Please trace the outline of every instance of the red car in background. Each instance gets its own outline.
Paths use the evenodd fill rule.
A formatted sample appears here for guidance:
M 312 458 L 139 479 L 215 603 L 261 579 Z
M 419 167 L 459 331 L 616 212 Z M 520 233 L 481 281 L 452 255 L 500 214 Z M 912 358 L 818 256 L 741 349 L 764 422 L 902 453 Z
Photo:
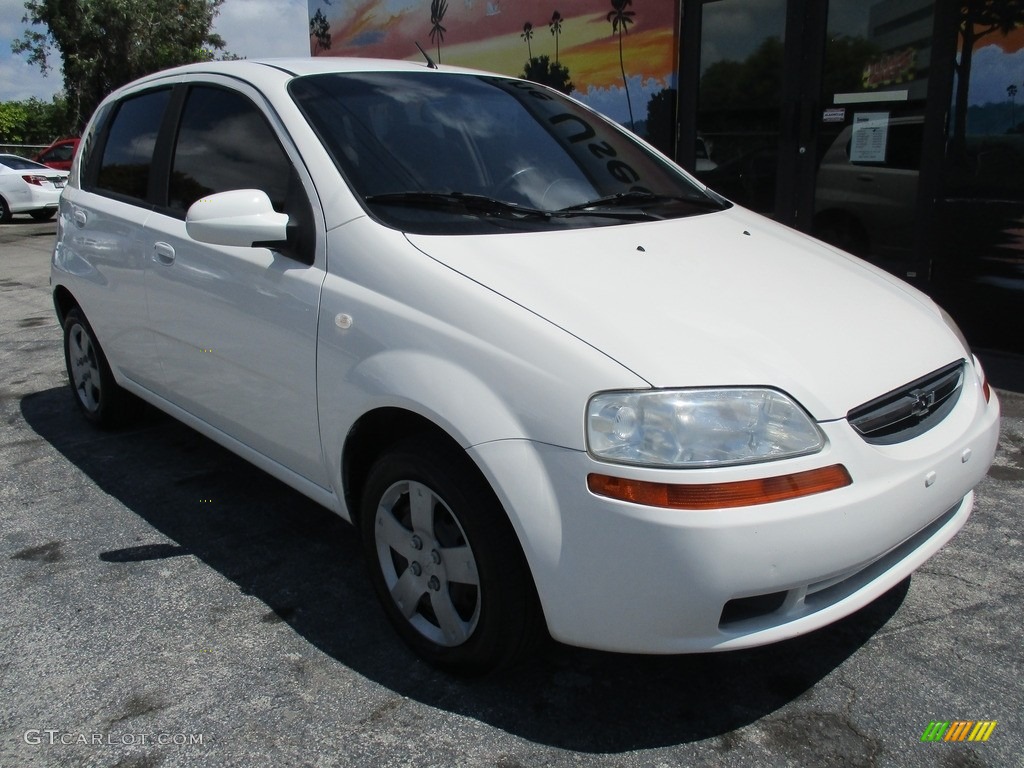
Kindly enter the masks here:
M 55 169 L 69 171 L 80 140 L 72 137 L 56 140 L 48 147 L 36 155 L 33 160 Z

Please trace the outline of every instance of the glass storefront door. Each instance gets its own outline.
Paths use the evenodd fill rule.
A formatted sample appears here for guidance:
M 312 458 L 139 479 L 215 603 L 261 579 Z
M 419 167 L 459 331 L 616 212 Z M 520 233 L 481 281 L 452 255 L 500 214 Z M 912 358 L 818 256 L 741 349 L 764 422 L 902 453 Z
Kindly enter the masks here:
M 934 0 L 883 0 L 871 4 L 855 0 L 830 0 L 821 97 L 822 108 L 817 142 L 819 162 L 814 193 L 814 232 L 818 236 L 904 277 L 925 278 L 929 263 L 915 254 L 919 176 L 921 168 L 928 76 L 934 21 Z
M 926 277 L 929 263 L 916 257 L 918 189 L 935 0 L 830 0 L 827 5 L 819 0 L 704 0 L 690 17 L 700 23 L 699 90 L 696 105 L 696 173 L 705 183 L 740 204 L 810 232 L 902 276 Z M 697 8 L 692 0 L 683 7 Z
M 783 56 L 787 0 L 768 0 L 754 4 L 746 0 L 714 0 L 701 7 L 700 80 L 697 113 L 697 149 L 695 171 L 705 183 L 741 205 L 770 216 L 775 211 L 783 79 Z
M 1024 353 L 1024 100 L 1024 7 L 1019 3 L 886 0 L 683 0 L 679 58 L 678 158 L 704 182 L 740 204 L 829 241 L 919 285 L 953 313 L 973 344 Z

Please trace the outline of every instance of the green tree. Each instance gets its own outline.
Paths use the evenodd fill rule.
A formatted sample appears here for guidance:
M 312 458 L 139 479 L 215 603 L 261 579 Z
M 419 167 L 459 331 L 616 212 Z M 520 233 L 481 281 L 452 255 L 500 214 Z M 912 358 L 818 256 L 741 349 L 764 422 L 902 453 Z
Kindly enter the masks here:
M 652 96 L 647 105 L 647 140 L 671 158 L 674 153 L 677 106 L 677 90 L 672 88 L 666 88 L 659 91 Z
M 0 142 L 9 143 L 26 143 L 24 136 L 28 113 L 23 104 L 19 102 L 0 102 Z
M 723 60 L 710 65 L 700 79 L 700 107 L 702 111 L 741 109 L 749 110 L 774 108 L 778 105 L 782 87 L 783 43 L 778 37 L 769 37 L 744 61 Z
M 553 61 L 546 55 L 542 55 L 528 60 L 524 69 L 520 76 L 528 80 L 545 85 L 568 95 L 575 89 L 570 79 L 570 74 L 568 68 Z
M 828 94 L 857 92 L 863 88 L 863 79 L 866 66 L 880 57 L 882 52 L 879 46 L 863 37 L 830 33 L 826 45 L 826 65 L 824 71 L 823 93 Z
M 64 99 L 62 95 L 58 95 L 50 102 L 45 102 L 36 98 L 20 101 L 0 102 L 0 142 L 16 144 L 46 144 L 69 133 Z
M 23 22 L 32 25 L 12 46 L 13 52 L 25 55 L 30 63 L 38 65 L 44 73 L 49 72 L 54 47 L 59 53 L 62 63 L 69 118 L 76 130 L 80 130 L 100 101 L 112 90 L 141 76 L 176 65 L 213 59 L 215 51 L 224 49 L 224 40 L 212 31 L 213 21 L 223 0 L 178 0 L 171 4 L 153 0 L 26 0 Z
M 313 55 L 331 49 L 332 37 L 330 31 L 330 25 L 321 9 L 318 9 L 315 14 L 310 20 L 309 25 L 309 31 L 310 35 L 314 40 L 313 51 Z
M 607 19 L 612 25 L 613 33 L 618 35 L 620 66 L 627 102 L 631 129 L 635 129 L 633 114 L 627 80 L 624 68 L 622 37 L 628 30 L 628 25 L 634 22 L 635 12 L 625 9 L 632 5 L 632 0 L 611 0 L 612 10 L 607 15 Z

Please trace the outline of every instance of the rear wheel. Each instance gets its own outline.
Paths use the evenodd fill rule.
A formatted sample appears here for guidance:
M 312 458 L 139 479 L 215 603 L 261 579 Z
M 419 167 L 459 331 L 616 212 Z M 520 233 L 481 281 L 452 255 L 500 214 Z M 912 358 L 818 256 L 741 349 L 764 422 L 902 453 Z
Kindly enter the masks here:
M 464 453 L 436 439 L 417 439 L 403 443 L 377 461 L 369 473 L 362 500 L 360 521 L 371 580 L 388 616 L 405 642 L 428 662 L 460 673 L 479 674 L 514 663 L 542 637 L 539 607 L 526 563 L 512 528 L 494 494 Z
M 4 198 L 0 195 L 0 223 L 9 223 L 13 217 L 10 207 Z
M 128 419 L 134 412 L 134 398 L 116 383 L 106 359 L 92 329 L 79 308 L 75 307 L 66 314 L 64 325 L 64 349 L 69 382 L 77 405 L 87 419 L 100 427 L 108 428 L 119 425 Z

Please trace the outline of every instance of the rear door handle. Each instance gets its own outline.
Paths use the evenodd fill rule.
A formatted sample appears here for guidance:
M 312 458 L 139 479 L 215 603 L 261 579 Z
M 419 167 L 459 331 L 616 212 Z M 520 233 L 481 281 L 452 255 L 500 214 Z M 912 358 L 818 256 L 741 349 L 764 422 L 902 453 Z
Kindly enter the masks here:
M 76 226 L 80 228 L 84 228 L 86 226 L 88 217 L 85 211 L 80 209 L 75 209 L 73 215 L 73 220 Z
M 170 244 L 163 242 L 156 242 L 153 247 L 153 259 L 157 262 L 166 265 L 172 265 L 175 259 L 175 253 L 174 249 Z

